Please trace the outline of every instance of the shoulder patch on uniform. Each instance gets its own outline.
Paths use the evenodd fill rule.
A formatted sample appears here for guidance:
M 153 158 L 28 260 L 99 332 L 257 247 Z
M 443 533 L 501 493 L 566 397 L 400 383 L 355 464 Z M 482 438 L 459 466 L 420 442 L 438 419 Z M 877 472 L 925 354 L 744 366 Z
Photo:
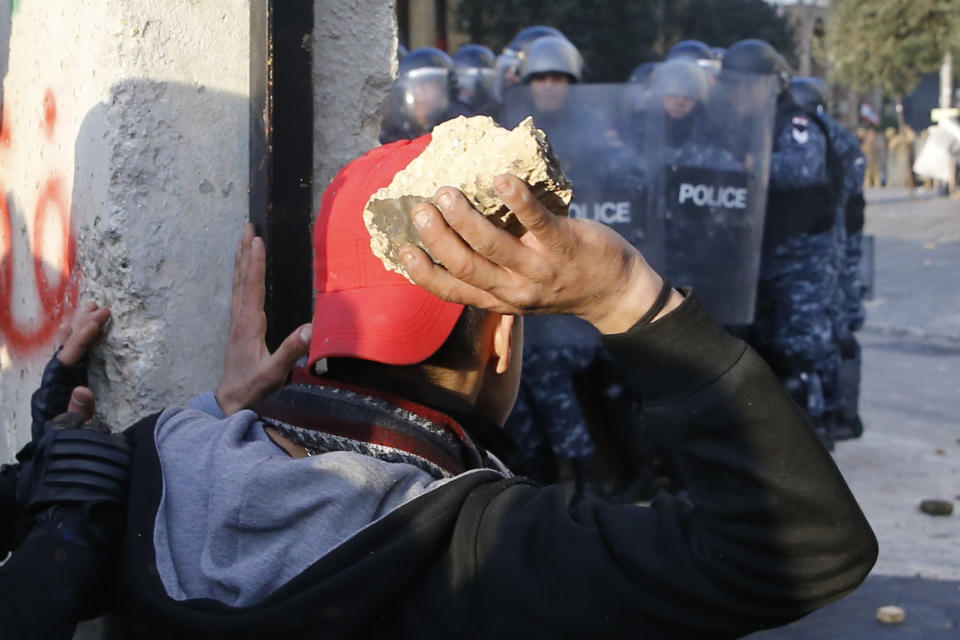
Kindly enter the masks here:
M 794 115 L 792 118 L 792 137 L 797 143 L 802 145 L 807 143 L 810 137 L 809 128 L 810 122 L 809 118 L 803 115 Z

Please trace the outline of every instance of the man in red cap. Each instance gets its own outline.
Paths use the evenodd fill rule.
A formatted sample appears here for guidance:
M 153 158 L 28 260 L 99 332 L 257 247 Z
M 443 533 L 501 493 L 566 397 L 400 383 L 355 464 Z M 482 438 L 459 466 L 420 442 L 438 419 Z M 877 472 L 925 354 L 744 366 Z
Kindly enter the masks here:
M 875 538 L 833 462 L 791 399 L 757 355 L 713 322 L 690 294 L 672 289 L 624 239 L 598 223 L 552 216 L 513 175 L 497 176 L 494 188 L 527 230 L 519 239 L 492 225 L 456 189 L 444 188 L 413 211 L 414 223 L 439 264 L 411 245 L 399 252 L 414 283 L 386 269 L 372 253 L 361 215 L 369 198 L 424 149 L 428 138 L 376 148 L 344 169 L 328 188 L 314 229 L 316 305 L 307 368 L 296 373 L 292 384 L 271 393 L 295 356 L 306 351 L 307 326 L 272 355 L 263 347 L 263 244 L 247 230 L 238 256 L 233 317 L 223 380 L 217 390 L 130 428 L 135 457 L 122 582 L 129 619 L 139 637 L 265 638 L 312 637 L 653 637 L 726 638 L 785 623 L 847 594 L 861 582 L 876 559 Z M 594 324 L 643 406 L 646 424 L 661 446 L 677 455 L 689 486 L 689 499 L 659 498 L 649 506 L 611 505 L 588 499 L 569 506 L 562 490 L 513 476 L 503 463 L 510 447 L 499 428 L 510 410 L 518 386 L 523 313 L 568 313 Z

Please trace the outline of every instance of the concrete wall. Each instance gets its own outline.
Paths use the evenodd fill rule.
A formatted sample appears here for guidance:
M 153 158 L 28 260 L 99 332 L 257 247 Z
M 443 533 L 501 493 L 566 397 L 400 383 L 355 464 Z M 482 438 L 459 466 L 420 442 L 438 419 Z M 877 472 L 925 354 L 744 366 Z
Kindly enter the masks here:
M 6 197 L 0 227 L 3 274 L 0 282 L 0 393 L 6 428 L 0 440 L 0 458 L 8 459 L 29 435 L 28 398 L 52 349 L 57 325 L 70 319 L 75 302 L 91 299 L 113 308 L 113 325 L 92 363 L 93 384 L 103 414 L 119 426 L 216 383 L 222 352 L 220 329 L 227 320 L 231 263 L 240 225 L 246 217 L 249 26 L 247 1 L 91 0 L 19 0 L 9 22 L 9 57 L 4 80 L 3 145 L 0 149 L 0 180 Z
M 56 327 L 72 318 L 77 301 L 91 300 L 111 306 L 114 316 L 107 336 L 92 357 L 91 374 L 100 414 L 117 427 L 217 385 L 230 304 L 232 263 L 241 225 L 248 217 L 249 0 L 0 0 L 0 70 L 3 124 L 0 145 L 0 462 L 8 461 L 29 438 L 29 398 L 54 347 Z M 371 0 L 316 0 L 314 37 L 315 201 L 342 165 L 377 144 L 380 108 L 395 74 L 396 27 L 394 3 Z M 81 636 L 100 637 L 100 626 L 92 625 Z

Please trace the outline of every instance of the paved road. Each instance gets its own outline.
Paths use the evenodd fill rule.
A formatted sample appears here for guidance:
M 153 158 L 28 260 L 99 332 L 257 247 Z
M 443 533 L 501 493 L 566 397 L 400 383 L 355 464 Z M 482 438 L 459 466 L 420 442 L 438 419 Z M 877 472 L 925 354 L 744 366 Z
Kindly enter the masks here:
M 857 591 L 835 604 L 815 612 L 802 620 L 784 628 L 750 635 L 749 640 L 956 640 L 960 635 L 960 582 L 952 581 L 948 582 L 890 576 L 871 575 Z M 893 603 L 905 609 L 906 617 L 902 625 L 884 625 L 875 619 L 876 609 Z
M 863 351 L 862 415 L 867 429 L 862 439 L 838 444 L 834 457 L 874 528 L 880 543 L 880 556 L 872 574 L 856 593 L 788 627 L 750 636 L 757 640 L 802 640 L 813 639 L 864 640 L 876 638 L 919 639 L 960 638 L 960 202 L 920 195 L 912 199 L 906 191 L 870 190 L 868 194 L 867 231 L 876 237 L 876 298 L 868 304 L 867 326 L 859 335 Z M 918 511 L 920 501 L 929 498 L 952 499 L 959 512 L 947 517 L 931 517 Z M 908 611 L 905 624 L 888 628 L 875 620 L 876 608 L 893 603 Z

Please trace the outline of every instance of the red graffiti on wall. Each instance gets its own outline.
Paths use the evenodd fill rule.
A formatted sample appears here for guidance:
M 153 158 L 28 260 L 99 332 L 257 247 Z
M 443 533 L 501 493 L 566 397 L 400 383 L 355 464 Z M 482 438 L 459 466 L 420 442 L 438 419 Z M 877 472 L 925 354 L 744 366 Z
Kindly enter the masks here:
M 14 233 L 6 187 L 0 182 L 0 337 L 14 354 L 23 355 L 42 349 L 51 343 L 60 325 L 75 310 L 79 285 L 79 271 L 76 264 L 76 242 L 71 226 L 70 208 L 63 179 L 54 171 L 49 171 L 37 199 L 33 218 L 32 257 L 36 299 L 39 303 L 40 315 L 32 320 L 19 319 L 15 313 L 17 276 L 14 263 Z M 53 138 L 57 115 L 56 99 L 52 91 L 47 90 L 43 100 L 40 128 L 44 138 L 49 141 Z M 0 115 L 0 153 L 10 149 L 13 136 L 7 118 Z M 60 256 L 42 255 L 50 237 L 59 240 Z
M 2 111 L 2 104 L 0 104 L 0 122 L 0 148 L 9 148 L 11 143 L 10 130 L 6 115 L 8 111 Z
M 53 132 L 55 127 L 57 112 L 56 101 L 52 91 L 48 89 L 45 93 L 44 97 L 43 108 L 44 115 L 43 116 L 42 129 L 45 135 L 48 139 L 52 138 Z

